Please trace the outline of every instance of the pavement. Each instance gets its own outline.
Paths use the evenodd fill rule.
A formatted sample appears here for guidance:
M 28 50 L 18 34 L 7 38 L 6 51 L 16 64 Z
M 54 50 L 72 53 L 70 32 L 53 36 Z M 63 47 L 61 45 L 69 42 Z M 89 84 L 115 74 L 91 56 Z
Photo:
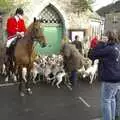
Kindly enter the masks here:
M 40 85 L 34 87 L 33 90 L 33 94 L 30 96 L 27 95 L 23 97 L 20 97 L 18 93 L 18 85 L 13 85 L 1 86 L 0 89 L 0 96 L 1 94 L 0 101 L 0 120 L 100 120 L 100 95 L 100 89 L 100 83 L 96 81 L 92 85 L 88 84 L 88 81 L 80 81 L 77 88 L 75 90 L 75 88 L 71 91 L 66 87 L 64 85 L 59 89 L 55 87 L 49 85 L 43 84 L 38 84 Z

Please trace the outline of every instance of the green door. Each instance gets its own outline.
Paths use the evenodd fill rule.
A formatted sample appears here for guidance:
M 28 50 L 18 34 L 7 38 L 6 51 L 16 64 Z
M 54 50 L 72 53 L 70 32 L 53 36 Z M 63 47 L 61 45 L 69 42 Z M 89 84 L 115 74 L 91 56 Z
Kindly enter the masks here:
M 43 32 L 46 38 L 48 43 L 46 47 L 45 48 L 41 48 L 41 47 L 38 43 L 36 46 L 36 50 L 37 54 L 40 54 L 38 55 L 42 54 L 46 55 L 57 54 L 60 52 L 61 43 L 62 37 L 62 27 L 60 26 L 45 26 Z
M 62 34 L 64 26 L 63 22 L 64 23 L 58 10 L 52 5 L 50 4 L 42 10 L 39 16 L 40 19 L 43 26 L 43 32 L 48 42 L 48 43 L 47 47 L 43 48 L 42 49 L 38 43 L 36 47 L 36 52 L 39 54 L 51 55 L 52 54 L 58 54 L 60 51 L 61 42 L 63 33 Z

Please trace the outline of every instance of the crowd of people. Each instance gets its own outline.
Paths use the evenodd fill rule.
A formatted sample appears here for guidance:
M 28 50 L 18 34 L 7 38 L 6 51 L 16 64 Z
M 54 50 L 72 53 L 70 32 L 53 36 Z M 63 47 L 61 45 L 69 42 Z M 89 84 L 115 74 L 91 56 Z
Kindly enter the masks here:
M 92 60 L 94 64 L 95 59 L 99 60 L 98 69 L 98 78 L 101 82 L 101 97 L 100 95 L 101 103 L 101 108 L 103 120 L 120 120 L 120 45 L 119 36 L 118 34 L 111 31 L 108 31 L 105 35 L 100 38 L 97 36 L 93 37 L 93 38 L 90 42 L 90 46 L 88 54 L 88 58 Z M 74 44 L 81 54 L 82 52 L 82 42 L 80 41 L 78 36 L 75 36 L 75 40 L 72 42 L 70 43 Z M 74 83 L 77 79 L 76 69 L 74 69 L 71 73 L 71 78 Z

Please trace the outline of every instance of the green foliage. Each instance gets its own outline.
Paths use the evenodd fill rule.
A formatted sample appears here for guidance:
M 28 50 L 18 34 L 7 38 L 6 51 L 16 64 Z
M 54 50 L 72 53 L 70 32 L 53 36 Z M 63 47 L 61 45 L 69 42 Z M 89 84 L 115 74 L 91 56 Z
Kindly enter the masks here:
M 13 11 L 17 10 L 15 9 L 19 7 L 23 8 L 29 4 L 29 0 L 26 2 L 22 2 L 18 3 L 20 2 L 17 3 L 16 4 L 14 0 L 0 0 L 0 12 L 3 13 L 13 13 Z
M 14 7 L 15 9 L 21 7 L 19 8 L 23 8 L 23 9 L 30 4 L 30 0 L 25 0 L 25 3 L 24 1 L 19 3 L 19 1 Z
M 11 10 L 13 6 L 13 0 L 0 0 L 0 12 L 5 13 Z

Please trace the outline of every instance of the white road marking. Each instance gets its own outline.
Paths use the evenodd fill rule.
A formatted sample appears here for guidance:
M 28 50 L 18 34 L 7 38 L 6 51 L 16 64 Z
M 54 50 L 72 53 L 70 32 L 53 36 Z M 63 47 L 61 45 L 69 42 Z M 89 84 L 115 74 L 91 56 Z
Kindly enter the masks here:
M 94 118 L 96 119 L 91 119 L 94 120 L 103 120 L 100 118 Z
M 78 99 L 82 101 L 88 108 L 91 107 L 83 98 L 79 96 Z

